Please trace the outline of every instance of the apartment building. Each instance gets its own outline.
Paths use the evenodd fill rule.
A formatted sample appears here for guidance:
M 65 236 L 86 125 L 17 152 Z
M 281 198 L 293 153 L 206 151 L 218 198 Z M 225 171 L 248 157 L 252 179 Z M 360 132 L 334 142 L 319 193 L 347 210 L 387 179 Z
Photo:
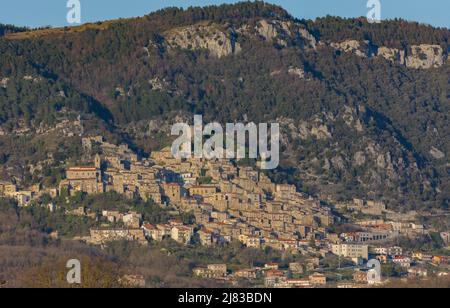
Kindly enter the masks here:
M 340 256 L 346 258 L 354 259 L 361 258 L 365 260 L 368 260 L 368 251 L 369 253 L 368 245 L 346 244 L 335 244 L 337 245 L 332 245 L 332 253 L 338 256 Z

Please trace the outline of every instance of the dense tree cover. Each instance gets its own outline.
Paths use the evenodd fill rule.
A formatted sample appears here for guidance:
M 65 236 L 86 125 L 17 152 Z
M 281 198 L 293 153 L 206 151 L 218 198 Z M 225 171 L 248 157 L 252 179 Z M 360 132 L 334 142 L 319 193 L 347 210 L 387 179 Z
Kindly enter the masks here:
M 100 104 L 89 96 L 79 93 L 70 86 L 59 79 L 35 67 L 17 53 L 15 49 L 11 48 L 10 44 L 0 39 L 0 52 L 2 56 L 0 59 L 0 81 L 4 80 L 0 89 L 0 124 L 6 124 L 13 127 L 19 118 L 29 124 L 33 120 L 37 123 L 41 123 L 49 125 L 54 124 L 58 112 L 65 108 L 82 113 L 95 113 L 101 117 L 108 117 L 107 112 L 103 110 Z
M 390 278 L 395 277 L 395 278 L 399 278 L 407 274 L 407 270 L 399 265 L 392 263 L 388 263 L 390 264 L 383 264 L 382 267 L 382 277 Z
M 89 218 L 64 215 L 65 211 L 81 205 L 93 210 L 99 211 L 103 209 L 136 210 L 143 212 L 146 219 L 153 223 L 167 222 L 169 218 L 188 218 L 189 215 L 180 217 L 169 215 L 167 211 L 149 203 L 145 204 L 135 200 L 127 200 L 117 194 L 107 194 L 103 196 L 88 197 L 81 195 L 66 200 L 64 196 L 59 200 L 44 196 L 35 206 L 27 208 L 19 208 L 14 201 L 0 198 L 0 277 L 0 281 L 6 281 L 8 286 L 23 287 L 69 287 L 64 277 L 67 273 L 66 262 L 70 259 L 81 260 L 83 283 L 80 287 L 121 287 L 120 278 L 126 274 L 143 274 L 149 287 L 218 287 L 216 283 L 199 279 L 192 280 L 192 268 L 214 262 L 221 263 L 225 262 L 233 269 L 248 268 L 251 264 L 262 265 L 268 262 L 278 261 L 286 267 L 290 262 L 298 260 L 298 257 L 280 253 L 269 249 L 262 251 L 243 247 L 241 243 L 234 243 L 220 247 L 204 247 L 197 243 L 189 246 L 181 245 L 171 240 L 166 240 L 160 243 L 153 242 L 147 247 L 131 242 L 119 242 L 111 243 L 104 249 L 86 245 L 72 240 L 72 236 L 88 235 L 89 228 L 106 222 L 101 220 L 97 222 Z M 45 204 L 52 201 L 61 207 L 55 212 L 51 213 L 39 204 Z M 56 240 L 49 237 L 49 232 L 58 231 L 61 239 Z
M 67 192 L 63 191 L 56 199 L 46 195 L 35 201 L 35 207 L 24 209 L 33 216 L 43 232 L 49 233 L 53 231 L 58 231 L 61 236 L 88 235 L 89 233 L 89 228 L 109 222 L 102 215 L 102 211 L 106 210 L 111 211 L 118 211 L 123 214 L 133 211 L 142 214 L 144 221 L 153 224 L 167 223 L 171 219 L 177 219 L 187 224 L 191 224 L 195 223 L 195 217 L 190 213 L 183 213 L 179 215 L 175 215 L 171 214 L 172 208 L 164 208 L 150 200 L 146 202 L 139 198 L 131 199 L 127 199 L 122 195 L 112 192 L 99 195 L 90 195 L 78 193 L 74 196 L 68 196 Z M 67 211 L 71 211 L 79 208 L 82 207 L 87 211 L 96 215 L 99 219 L 84 217 L 76 217 L 67 214 Z M 51 213 L 46 209 L 41 207 L 51 203 L 57 206 L 57 212 Z
M 5 163 L 0 165 L 1 175 L 1 179 L 6 181 L 11 180 L 6 169 L 13 167 L 17 175 L 16 180 L 24 185 L 30 185 L 34 183 L 41 183 L 44 188 L 55 187 L 65 175 L 65 170 L 64 163 L 66 162 L 70 165 L 74 165 L 78 163 L 90 163 L 90 161 L 86 162 L 82 159 L 81 139 L 79 136 L 60 138 L 54 133 L 35 137 L 31 136 L 20 136 L 8 135 L 0 137 L 0 156 L 5 157 Z M 28 166 L 33 166 L 37 169 L 30 170 Z
M 182 246 L 172 241 L 164 241 L 164 242 L 154 244 L 158 247 L 168 251 L 171 255 L 175 255 L 179 258 L 187 258 L 198 264 L 225 263 L 230 265 L 235 269 L 249 268 L 253 266 L 262 266 L 267 263 L 274 262 L 279 262 L 283 266 L 288 266 L 290 262 L 294 262 L 296 257 L 289 255 L 282 256 L 284 255 L 278 251 L 270 249 L 263 250 L 245 247 L 239 242 L 234 242 L 227 245 L 207 247 L 201 246 L 200 244 L 188 246 Z
M 17 27 L 12 25 L 0 24 L 0 37 L 10 33 L 14 33 L 27 31 L 29 29 L 22 27 Z
M 188 25 L 207 20 L 219 23 L 230 22 L 239 24 L 255 18 L 267 18 L 292 19 L 292 16 L 285 10 L 278 6 L 269 4 L 262 1 L 244 1 L 234 5 L 228 5 L 226 4 L 217 6 L 215 5 L 201 8 L 197 7 L 191 7 L 187 9 L 177 8 L 168 8 L 157 11 L 146 16 L 147 21 L 152 26 L 158 29 L 165 27 Z
M 118 264 L 111 261 L 106 258 L 98 257 L 83 256 L 78 259 L 81 265 L 81 285 L 67 283 L 67 275 L 68 271 L 66 266 L 69 256 L 64 257 L 60 256 L 51 261 L 47 260 L 40 264 L 23 270 L 17 279 L 17 283 L 19 287 L 32 288 L 112 288 L 127 287 L 123 280 L 124 273 L 122 268 Z
M 271 174 L 276 178 L 293 183 L 305 192 L 316 194 L 333 185 L 334 194 L 343 198 L 364 197 L 371 191 L 374 198 L 385 197 L 398 200 L 412 208 L 427 205 L 449 207 L 447 159 L 436 160 L 430 156 L 430 148 L 435 147 L 450 154 L 448 119 L 449 109 L 448 83 L 449 67 L 420 71 L 394 65 L 382 59 L 362 59 L 350 54 L 342 54 L 323 46 L 313 53 L 294 43 L 287 48 L 281 48 L 255 38 L 236 36 L 243 49 L 239 55 L 216 59 L 206 51 L 165 50 L 163 43 L 165 31 L 202 21 L 214 22 L 236 28 L 245 23 L 253 27 L 261 17 L 295 21 L 287 12 L 278 7 L 257 1 L 216 7 L 162 10 L 142 18 L 114 21 L 104 28 L 44 36 L 16 41 L 0 39 L 0 48 L 5 56 L 0 59 L 0 77 L 12 77 L 6 88 L 0 87 L 0 121 L 15 126 L 17 118 L 37 122 L 53 122 L 57 111 L 64 107 L 95 115 L 114 127 L 124 127 L 138 121 L 161 117 L 169 121 L 174 113 L 202 113 L 207 120 L 223 122 L 250 120 L 255 122 L 272 121 L 282 116 L 300 120 L 308 120 L 317 115 L 338 116 L 345 105 L 359 110 L 358 116 L 364 127 L 364 133 L 356 133 L 340 122 L 332 125 L 334 137 L 327 141 L 310 140 L 293 142 L 283 149 L 283 167 Z M 403 48 L 420 43 L 440 44 L 447 50 L 449 31 L 400 20 L 386 21 L 379 25 L 368 24 L 361 19 L 346 19 L 327 17 L 313 21 L 298 21 L 313 32 L 316 37 L 326 41 L 339 41 L 346 39 L 370 40 L 373 45 Z M 349 162 L 357 151 L 363 150 L 367 143 L 358 141 L 373 140 L 401 166 L 394 170 L 399 177 L 394 183 L 383 173 L 374 181 L 370 162 L 356 168 Z M 325 159 L 332 160 L 337 154 L 349 158 L 343 169 L 332 168 L 324 172 Z M 289 67 L 303 68 L 308 76 L 306 80 L 284 73 L 273 75 L 277 71 L 287 71 Z M 148 84 L 156 77 L 164 82 L 164 91 L 154 91 Z M 321 184 L 304 178 L 312 172 L 320 176 Z M 27 75 L 40 77 L 42 81 L 32 82 L 22 78 Z M 10 158 L 9 152 L 4 151 L 2 161 Z M 132 136 L 125 136 L 128 141 L 135 141 Z M 65 90 L 66 99 L 58 95 Z M 316 159 L 314 167 L 310 162 Z
M 83 162 L 80 137 L 60 138 L 58 134 L 11 136 L 11 131 L 27 127 L 52 126 L 62 118 L 75 119 L 79 114 L 84 118 L 85 131 L 106 135 L 111 142 L 126 141 L 132 145 L 138 140 L 120 129 L 138 122 L 160 117 L 170 122 L 175 114 L 203 113 L 206 121 L 273 121 L 280 117 L 309 121 L 313 116 L 338 118 L 344 106 L 355 108 L 364 132 L 356 132 L 341 121 L 331 124 L 333 138 L 326 140 L 311 139 L 299 141 L 287 136 L 288 142 L 282 150 L 282 167 L 267 174 L 279 183 L 295 183 L 300 190 L 315 195 L 326 192 L 346 200 L 355 197 L 392 198 L 405 208 L 432 206 L 448 208 L 450 197 L 448 158 L 437 160 L 430 156 L 429 150 L 433 147 L 450 154 L 449 125 L 449 67 L 420 71 L 394 65 L 382 59 L 363 59 L 322 46 L 315 52 L 306 50 L 294 42 L 284 49 L 256 38 L 236 37 L 243 49 L 239 55 L 216 59 L 206 51 L 165 50 L 163 42 L 165 32 L 174 28 L 201 22 L 216 22 L 231 35 L 227 28 L 247 24 L 252 28 L 262 17 L 296 21 L 282 8 L 258 2 L 245 2 L 240 4 L 186 9 L 172 8 L 156 12 L 142 18 L 114 21 L 105 26 L 77 32 L 61 32 L 20 40 L 5 39 L 5 34 L 26 30 L 0 24 L 0 127 L 8 133 L 0 138 L 0 170 L 2 178 L 12 170 L 21 175 L 14 178 L 26 185 L 40 181 L 45 187 L 56 186 L 63 177 L 65 164 L 72 165 Z M 97 213 L 104 209 L 141 211 L 150 223 L 167 222 L 171 217 L 169 212 L 149 202 L 125 199 L 115 194 L 101 196 L 78 195 L 72 198 L 43 198 L 40 203 L 56 202 L 61 208 L 54 214 L 41 207 L 19 209 L 13 201 L 0 200 L 0 282 L 5 280 L 18 286 L 26 286 L 31 279 L 41 286 L 63 286 L 60 267 L 68 257 L 78 256 L 94 269 L 87 282 L 91 286 L 112 286 L 122 273 L 131 271 L 145 276 L 150 287 L 215 286 L 208 282 L 191 279 L 192 267 L 212 262 L 228 262 L 234 269 L 275 260 L 284 264 L 297 259 L 270 250 L 261 251 L 245 248 L 238 243 L 223 247 L 206 248 L 195 244 L 187 248 L 170 241 L 142 248 L 132 243 L 115 243 L 105 252 L 73 242 L 51 240 L 49 233 L 57 230 L 62 238 L 87 234 L 89 228 L 103 222 L 63 214 L 81 205 Z M 297 21 L 323 41 L 369 40 L 372 45 L 403 48 L 422 43 L 439 44 L 448 52 L 449 30 L 396 20 L 370 25 L 363 20 L 328 17 L 310 21 Z M 378 174 L 377 182 L 369 175 L 375 170 L 372 162 L 356 167 L 349 162 L 357 151 L 365 150 L 367 140 L 374 141 L 397 161 L 404 161 L 404 167 L 396 167 L 397 181 L 393 184 L 387 173 Z M 402 240 L 406 248 L 441 251 L 442 243 L 434 236 L 416 241 Z M 349 157 L 342 169 L 325 169 L 325 159 L 331 160 L 338 155 Z M 284 73 L 272 75 L 277 71 L 285 72 L 292 66 L 306 70 L 307 80 Z M 156 77 L 165 82 L 163 91 L 152 90 L 148 82 Z M 165 145 L 163 133 L 154 133 L 155 144 Z M 326 258 L 326 265 L 331 268 L 338 266 L 336 258 Z M 45 160 L 43 167 L 30 173 L 29 165 L 35 166 Z M 192 222 L 192 214 L 176 218 Z M 447 226 L 440 220 L 432 224 Z M 395 269 L 385 269 L 396 275 Z
M 335 269 L 349 267 L 354 265 L 354 263 L 349 259 L 345 258 L 341 258 L 337 256 L 333 255 L 325 257 L 322 261 L 321 259 L 321 264 L 324 268 L 329 269 Z
M 367 40 L 377 46 L 384 46 L 402 49 L 411 45 L 420 44 L 433 44 L 442 45 L 446 51 L 450 43 L 450 33 L 448 29 L 442 28 L 435 28 L 429 25 L 398 19 L 391 20 L 380 23 L 368 23 L 366 18 L 349 19 L 330 16 L 318 18 L 313 21 L 304 21 L 313 32 L 317 36 L 324 40 L 335 42 L 339 42 L 349 39 L 354 39 L 362 41 Z
M 432 252 L 438 254 L 449 255 L 450 253 L 445 251 L 445 245 L 442 240 L 439 234 L 433 233 L 429 235 L 425 235 L 418 238 L 417 239 L 401 238 L 396 243 L 402 247 L 402 248 L 413 251 Z

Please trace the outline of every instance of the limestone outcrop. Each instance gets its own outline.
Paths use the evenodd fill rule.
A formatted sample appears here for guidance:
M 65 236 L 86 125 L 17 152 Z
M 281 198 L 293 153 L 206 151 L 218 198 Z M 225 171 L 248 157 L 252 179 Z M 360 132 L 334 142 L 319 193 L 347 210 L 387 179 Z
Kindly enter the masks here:
M 443 66 L 445 62 L 445 58 L 443 48 L 438 45 L 434 45 L 423 44 L 419 45 L 415 45 L 411 47 L 411 54 L 406 57 L 406 66 L 410 68 L 419 69 L 424 69 L 437 68 Z
M 228 34 L 217 25 L 195 25 L 177 29 L 171 31 L 165 35 L 165 41 L 169 49 L 172 48 L 178 48 L 190 50 L 209 50 L 211 54 L 219 58 L 239 53 L 241 50 L 241 46 Z
M 334 42 L 330 43 L 330 46 L 337 50 L 347 53 L 352 53 L 360 57 L 372 57 L 374 56 L 383 58 L 395 64 L 404 65 L 409 68 L 416 69 L 425 69 L 438 68 L 444 65 L 447 59 L 447 56 L 441 46 L 428 44 L 412 45 L 409 51 L 395 48 L 391 48 L 384 46 L 378 47 L 371 46 L 370 42 L 362 42 L 355 40 L 347 40 L 340 42 Z
M 444 153 L 440 150 L 435 147 L 432 147 L 430 151 L 429 152 L 430 154 L 434 159 L 438 160 L 442 159 L 446 157 L 445 153 Z
M 6 77 L 4 78 L 0 78 L 0 86 L 4 88 L 6 88 L 10 79 Z
M 383 47 L 379 47 L 377 55 L 386 59 L 387 60 L 393 62 L 391 63 L 401 64 L 401 65 L 405 64 L 405 51 L 394 48 Z
M 304 48 L 316 49 L 318 42 L 316 38 L 302 25 L 294 22 L 272 19 L 262 19 L 256 23 L 254 28 L 249 24 L 244 24 L 236 31 L 244 36 L 251 37 L 256 36 L 268 42 L 277 44 L 278 46 L 285 47 L 291 45 L 298 45 Z
M 366 53 L 362 50 L 362 45 L 359 41 L 355 40 L 348 40 L 338 43 L 334 43 L 336 42 L 331 43 L 331 47 L 335 48 L 337 50 L 348 53 L 353 53 L 360 57 L 366 57 Z

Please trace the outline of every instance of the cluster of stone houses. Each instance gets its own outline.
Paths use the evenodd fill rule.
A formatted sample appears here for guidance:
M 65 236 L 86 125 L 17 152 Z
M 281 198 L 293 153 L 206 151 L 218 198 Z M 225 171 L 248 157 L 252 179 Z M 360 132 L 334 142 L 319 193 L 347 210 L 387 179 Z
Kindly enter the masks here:
M 327 279 L 325 275 L 320 273 L 314 273 L 302 279 L 289 277 L 288 273 L 301 274 L 304 270 L 304 265 L 308 264 L 310 270 L 317 268 L 314 261 L 312 266 L 307 262 L 305 263 L 293 263 L 286 269 L 280 269 L 278 262 L 266 264 L 262 267 L 254 267 L 250 269 L 241 269 L 233 272 L 228 270 L 226 264 L 211 264 L 204 267 L 197 267 L 193 269 L 194 276 L 206 279 L 213 279 L 217 281 L 221 281 L 231 283 L 235 282 L 240 279 L 251 281 L 262 280 L 265 287 L 276 288 L 301 288 L 322 287 L 327 284 Z M 317 267 L 319 261 L 317 259 Z
M 273 288 L 300 288 L 323 287 L 329 283 L 327 276 L 320 272 L 320 259 L 316 257 L 309 257 L 300 262 L 290 263 L 288 268 L 281 268 L 278 263 L 268 263 L 261 267 L 254 267 L 232 271 L 228 269 L 226 264 L 213 264 L 203 267 L 197 267 L 193 269 L 194 276 L 197 277 L 235 284 L 240 280 L 246 280 L 255 284 Z M 428 256 L 418 253 L 410 255 L 406 255 L 401 247 L 395 246 L 380 246 L 374 247 L 369 251 L 368 245 L 346 244 L 334 245 L 332 249 L 334 253 L 343 257 L 351 258 L 370 259 L 378 259 L 382 264 L 391 263 L 395 264 L 403 268 L 409 278 L 426 278 L 429 274 L 429 270 L 424 262 L 429 262 L 438 265 L 448 264 L 449 261 L 447 257 Z M 370 285 L 387 283 L 390 280 L 382 275 L 380 280 L 373 279 L 373 275 L 365 265 L 354 267 L 353 280 L 345 283 L 339 283 L 337 286 L 341 288 L 357 288 L 366 287 Z
M 364 242 L 375 242 L 385 240 L 389 240 L 398 236 L 404 236 L 412 238 L 427 234 L 427 231 L 423 225 L 417 222 L 417 212 L 413 211 L 405 213 L 399 213 L 388 210 L 385 204 L 379 201 L 368 201 L 361 199 L 354 199 L 353 201 L 345 202 L 338 202 L 334 203 L 337 210 L 352 213 L 357 212 L 375 217 L 380 217 L 384 216 L 387 219 L 364 220 L 366 221 L 354 222 L 358 225 L 368 230 L 369 231 L 358 234 L 349 235 L 351 241 L 358 241 L 358 239 Z
M 320 202 L 299 193 L 293 185 L 275 184 L 264 174 L 251 167 L 243 167 L 230 160 L 174 159 L 169 148 L 153 152 L 149 158 L 140 159 L 125 145 L 116 146 L 105 142 L 99 137 L 83 138 L 83 147 L 90 151 L 94 146 L 99 149 L 102 155 L 95 155 L 93 167 L 75 167 L 67 169 L 67 179 L 61 182 L 60 189 L 66 189 L 72 194 L 80 191 L 91 194 L 115 191 L 130 197 L 139 197 L 145 200 L 152 200 L 161 206 L 172 206 L 180 212 L 192 212 L 196 219 L 196 225 L 186 226 L 179 222 L 172 221 L 166 224 L 153 225 L 136 220 L 133 226 L 125 224 L 125 229 L 115 233 L 113 229 L 93 230 L 91 236 L 93 242 L 99 242 L 116 238 L 120 235 L 127 240 L 135 238 L 159 241 L 169 237 L 182 244 L 190 244 L 196 229 L 201 244 L 207 246 L 235 241 L 239 241 L 248 247 L 257 248 L 270 247 L 277 250 L 289 250 L 303 253 L 318 252 L 324 256 L 329 253 L 352 259 L 358 264 L 363 260 L 368 260 L 369 246 L 391 240 L 400 235 L 424 234 L 424 227 L 407 221 L 366 220 L 355 223 L 364 231 L 337 235 L 327 233 L 325 229 L 335 223 L 337 219 L 330 208 L 321 206 Z M 387 212 L 386 206 L 381 202 L 356 199 L 344 204 L 347 210 L 357 210 L 376 215 Z M 119 213 L 103 213 L 111 223 L 123 219 Z M 133 237 L 123 231 L 127 228 L 133 230 Z M 312 239 L 317 245 L 315 250 L 309 246 Z
M 264 278 L 264 286 L 272 288 L 299 288 L 322 287 L 327 284 L 327 279 L 325 275 L 320 273 L 314 273 L 304 278 L 292 278 L 289 274 L 297 276 L 297 275 L 305 273 L 306 271 L 310 272 L 319 267 L 319 258 L 310 258 L 301 263 L 293 263 L 289 264 L 289 268 L 285 269 L 280 268 L 278 263 L 273 263 L 267 264 L 260 270 Z
M 137 242 L 141 244 L 146 244 L 147 241 L 141 228 L 94 228 L 90 230 L 90 237 L 86 238 L 86 242 L 91 244 L 98 245 L 106 245 L 111 242 L 120 241 L 130 241 Z
M 179 243 L 186 245 L 190 243 L 194 234 L 194 228 L 191 226 L 185 226 L 182 222 L 174 220 L 170 220 L 167 224 L 160 224 L 154 225 L 146 223 L 142 227 L 145 235 L 148 240 L 161 241 L 166 238 L 170 238 Z
M 358 199 L 356 198 L 352 200 L 353 201 L 336 203 L 336 206 L 338 209 L 345 210 L 352 212 L 360 212 L 364 214 L 369 215 L 379 216 L 387 212 L 387 207 L 383 202 L 379 201 L 368 200 Z
M 142 215 L 134 211 L 123 214 L 118 211 L 110 211 L 104 210 L 102 213 L 102 217 L 106 219 L 114 227 L 108 227 L 94 228 L 90 229 L 90 236 L 83 239 L 88 243 L 96 245 L 106 245 L 111 242 L 118 241 L 134 241 L 144 245 L 147 244 L 147 240 L 141 227 L 142 223 Z
M 124 214 L 118 211 L 112 211 L 104 210 L 101 215 L 108 223 L 106 227 L 92 228 L 88 237 L 77 238 L 90 244 L 99 245 L 106 245 L 111 242 L 118 241 L 135 241 L 143 245 L 147 244 L 150 241 L 161 241 L 165 239 L 170 238 L 179 243 L 185 245 L 191 243 L 194 233 L 194 226 L 185 226 L 182 222 L 175 220 L 171 220 L 166 224 L 161 224 L 153 225 L 144 221 L 141 214 L 133 211 Z M 85 211 L 83 207 L 70 214 L 81 216 L 89 216 L 90 214 Z
M 271 288 L 301 288 L 324 287 L 327 283 L 327 279 L 325 275 L 320 273 L 315 273 L 311 275 L 307 278 L 301 278 L 295 279 L 286 277 L 286 275 L 281 271 L 277 270 L 273 270 L 266 273 L 265 286 Z
M 368 231 L 360 234 L 360 239 L 365 239 L 369 242 L 373 242 L 387 240 L 391 240 L 399 236 L 403 236 L 411 238 L 414 238 L 428 233 L 424 225 L 419 223 L 415 222 L 415 217 L 413 221 L 383 220 L 384 219 L 357 221 L 355 224 Z
M 105 210 L 103 211 L 102 212 L 102 216 L 106 218 L 108 222 L 114 224 L 121 223 L 126 227 L 131 228 L 138 229 L 141 227 L 142 219 L 143 219 L 141 214 L 134 211 L 133 211 L 123 214 L 118 211 L 111 211 Z
M 193 274 L 198 277 L 210 279 L 223 279 L 227 277 L 228 275 L 227 265 L 225 264 L 211 264 L 204 267 L 197 267 L 193 269 Z
M 297 249 L 301 240 L 313 238 L 325 238 L 325 228 L 335 223 L 335 217 L 329 208 L 321 206 L 320 201 L 303 196 L 293 185 L 273 183 L 265 174 L 250 167 L 240 167 L 230 160 L 174 159 L 169 148 L 152 153 L 150 158 L 139 159 L 126 145 L 117 146 L 104 142 L 101 137 L 83 138 L 83 146 L 87 151 L 95 147 L 100 149 L 101 155 L 95 155 L 94 166 L 72 167 L 67 169 L 67 178 L 60 183 L 60 190 L 66 190 L 71 194 L 78 192 L 93 194 L 115 191 L 129 197 L 139 197 L 145 200 L 152 200 L 163 207 L 169 205 L 183 212 L 193 212 L 197 223 L 201 228 L 199 234 L 202 244 L 206 245 L 237 240 L 248 246 L 257 248 L 270 247 L 277 249 Z M 157 234 L 156 230 L 150 233 L 150 225 L 147 234 Z M 179 233 L 189 233 L 186 229 Z M 149 238 L 161 238 L 153 235 Z
M 387 230 L 385 231 L 372 231 L 341 233 L 340 237 L 343 242 L 362 243 L 372 243 L 386 241 L 396 238 L 399 234 L 398 231 Z
M 33 185 L 28 188 L 23 190 L 19 190 L 18 186 L 10 182 L 0 181 L 0 197 L 15 199 L 20 207 L 26 207 L 30 205 L 34 199 L 38 198 L 46 194 L 47 194 L 53 197 L 57 196 L 59 190 L 52 188 L 42 189 L 41 185 Z
M 394 263 L 406 269 L 411 277 L 426 277 L 427 272 L 415 263 L 430 262 L 439 265 L 448 263 L 448 258 L 421 254 L 406 255 L 400 247 L 378 246 L 399 236 L 417 237 L 428 233 L 423 225 L 416 223 L 416 212 L 401 216 L 387 210 L 382 202 L 359 200 L 337 204 L 336 209 L 346 212 L 358 211 L 373 216 L 385 215 L 386 219 L 366 220 L 352 222 L 361 231 L 338 234 L 328 233 L 327 229 L 339 220 L 331 208 L 324 206 L 317 200 L 299 193 L 294 185 L 273 183 L 265 174 L 251 167 L 242 166 L 231 160 L 174 159 L 169 148 L 151 153 L 150 158 L 140 158 L 125 145 L 117 146 L 106 142 L 100 137 L 83 138 L 83 147 L 87 154 L 95 149 L 99 154 L 93 155 L 93 165 L 71 167 L 66 170 L 66 178 L 60 184 L 58 189 L 42 189 L 39 184 L 22 191 L 12 183 L 0 182 L 0 197 L 15 198 L 20 206 L 28 206 L 34 198 L 47 194 L 56 196 L 64 191 L 74 196 L 77 192 L 99 194 L 114 191 L 130 198 L 140 197 L 144 200 L 151 200 L 162 207 L 170 206 L 180 212 L 191 212 L 195 217 L 196 225 L 184 225 L 181 221 L 172 220 L 164 224 L 151 224 L 144 221 L 141 213 L 104 210 L 101 214 L 107 226 L 91 229 L 89 237 L 83 238 L 86 242 L 97 245 L 105 245 L 110 242 L 124 240 L 145 244 L 149 241 L 161 241 L 168 237 L 183 245 L 190 244 L 195 234 L 202 245 L 207 246 L 238 241 L 248 247 L 262 249 L 269 247 L 277 250 L 290 251 L 307 256 L 332 254 L 353 260 L 356 265 L 375 257 L 382 263 Z M 327 283 L 325 275 L 317 273 L 302 279 L 292 279 L 287 273 L 301 274 L 314 272 L 319 266 L 319 259 L 314 257 L 302 263 L 291 263 L 288 269 L 281 270 L 277 264 L 267 264 L 262 268 L 243 269 L 230 273 L 225 265 L 216 264 L 194 269 L 195 276 L 212 279 L 228 281 L 239 279 L 262 279 L 267 287 L 301 287 L 322 286 Z M 82 208 L 76 208 L 66 214 L 98 218 L 97 214 Z M 367 283 L 367 271 L 357 269 L 353 280 L 358 283 Z M 449 232 L 441 232 L 441 239 L 449 245 Z M 51 211 L 55 210 L 54 205 L 48 205 Z

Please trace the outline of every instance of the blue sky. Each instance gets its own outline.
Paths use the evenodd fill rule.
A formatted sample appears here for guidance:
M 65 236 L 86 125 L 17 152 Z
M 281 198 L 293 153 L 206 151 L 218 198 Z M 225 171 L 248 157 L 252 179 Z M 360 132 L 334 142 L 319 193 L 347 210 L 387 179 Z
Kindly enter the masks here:
M 82 22 L 88 22 L 126 17 L 141 16 L 158 9 L 170 6 L 184 7 L 239 2 L 231 0 L 99 0 L 80 0 L 82 7 Z M 67 0 L 0 0 L 0 23 L 3 23 L 34 27 L 51 25 L 52 26 L 67 26 L 66 16 L 68 9 L 66 8 Z M 388 19 L 399 17 L 409 20 L 417 21 L 443 27 L 450 28 L 450 0 L 381 0 L 382 8 L 382 19 Z M 327 14 L 345 17 L 367 16 L 367 0 L 270 0 L 269 2 L 283 6 L 295 17 L 313 19 Z

